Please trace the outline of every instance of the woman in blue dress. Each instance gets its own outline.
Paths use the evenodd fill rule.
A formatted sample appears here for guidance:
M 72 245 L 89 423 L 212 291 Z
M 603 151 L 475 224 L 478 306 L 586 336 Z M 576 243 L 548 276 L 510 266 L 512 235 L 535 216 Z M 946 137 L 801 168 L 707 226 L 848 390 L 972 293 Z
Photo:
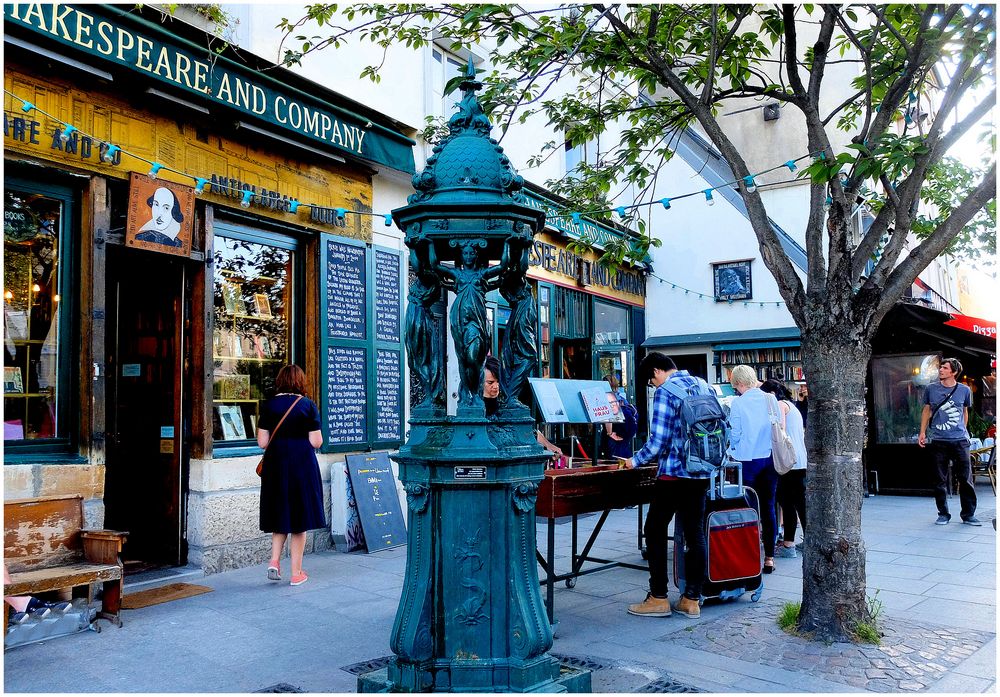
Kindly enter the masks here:
M 270 580 L 280 580 L 280 561 L 285 541 L 290 535 L 291 585 L 296 586 L 309 580 L 302 566 L 307 531 L 326 527 L 321 478 L 315 451 L 323 442 L 318 409 L 314 402 L 305 396 L 306 380 L 304 372 L 297 365 L 287 365 L 280 370 L 276 379 L 276 394 L 262 406 L 257 437 L 260 447 L 267 448 L 261 478 L 260 530 L 272 533 L 272 550 L 267 575 Z M 271 435 L 287 410 L 287 416 L 275 435 L 274 442 L 268 447 Z

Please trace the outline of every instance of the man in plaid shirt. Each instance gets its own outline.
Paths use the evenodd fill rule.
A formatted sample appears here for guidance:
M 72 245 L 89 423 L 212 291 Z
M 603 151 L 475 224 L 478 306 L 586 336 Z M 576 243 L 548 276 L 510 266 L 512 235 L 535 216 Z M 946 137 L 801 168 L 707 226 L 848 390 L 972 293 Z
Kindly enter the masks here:
M 641 362 L 638 368 L 639 379 L 655 389 L 648 443 L 626 463 L 632 467 L 654 463 L 658 465 L 657 481 L 644 528 L 650 577 L 649 590 L 644 602 L 628 606 L 628 613 L 641 616 L 668 617 L 672 612 L 668 596 L 668 526 L 675 513 L 683 530 L 687 549 L 685 556 L 685 591 L 673 609 L 687 617 L 696 618 L 700 616 L 699 602 L 701 585 L 705 572 L 705 540 L 703 523 L 708 482 L 707 476 L 695 477 L 688 473 L 683 453 L 686 436 L 681 410 L 682 400 L 663 386 L 668 382 L 692 394 L 702 393 L 715 394 L 705 382 L 683 370 L 678 370 L 672 359 L 662 353 L 651 352 Z

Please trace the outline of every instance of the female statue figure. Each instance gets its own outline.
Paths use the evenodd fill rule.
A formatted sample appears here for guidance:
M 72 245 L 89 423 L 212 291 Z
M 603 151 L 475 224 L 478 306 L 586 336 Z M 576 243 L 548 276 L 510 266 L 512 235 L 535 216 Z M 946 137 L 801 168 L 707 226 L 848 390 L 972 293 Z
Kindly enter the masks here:
M 480 246 L 485 246 L 485 242 L 480 240 L 453 241 L 452 244 L 461 244 L 461 252 L 453 269 L 437 262 L 432 244 L 428 247 L 429 261 L 446 287 L 454 291 L 456 296 L 451 309 L 450 325 L 458 361 L 460 380 L 459 405 L 468 405 L 481 403 L 480 391 L 482 374 L 482 366 L 491 345 L 491 333 L 486 310 L 485 293 L 498 287 L 497 278 L 501 271 L 501 266 L 485 267 L 480 260 Z
M 411 250 L 410 264 L 414 271 L 415 277 L 409 288 L 407 309 L 405 319 L 405 337 L 408 364 L 412 373 L 416 376 L 422 392 L 422 398 L 417 404 L 428 402 L 434 407 L 443 409 L 446 405 L 446 389 L 442 357 L 437 355 L 434 349 L 434 334 L 435 320 L 430 308 L 441 298 L 441 283 L 437 276 L 421 259 L 415 250 Z
M 501 354 L 502 360 L 501 382 L 508 399 L 519 400 L 523 389 L 536 367 L 538 357 L 536 339 L 537 310 L 534 298 L 525 278 L 529 263 L 529 253 L 533 240 L 531 236 L 514 235 L 508 239 L 502 263 L 503 272 L 500 281 L 500 292 L 510 305 L 511 310 Z

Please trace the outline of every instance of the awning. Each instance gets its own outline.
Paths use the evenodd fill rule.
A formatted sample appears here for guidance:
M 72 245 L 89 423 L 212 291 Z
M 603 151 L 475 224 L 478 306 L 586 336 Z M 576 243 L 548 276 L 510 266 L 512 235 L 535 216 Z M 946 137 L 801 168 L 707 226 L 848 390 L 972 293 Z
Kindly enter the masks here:
M 997 333 L 996 322 L 984 319 L 953 313 L 953 319 L 944 323 L 944 324 L 971 332 L 978 335 L 994 338 L 995 340 Z
M 797 347 L 801 345 L 800 341 L 797 340 L 793 341 L 766 341 L 735 343 L 722 343 L 711 346 L 716 351 L 725 350 L 727 351 L 734 350 L 768 348 Z
M 727 332 L 710 332 L 694 334 L 658 336 L 649 337 L 642 343 L 642 347 L 650 348 L 680 346 L 711 345 L 715 351 L 717 346 L 725 350 L 748 348 L 750 343 L 767 342 L 764 347 L 796 346 L 800 345 L 800 330 L 795 326 L 789 327 L 731 331 Z

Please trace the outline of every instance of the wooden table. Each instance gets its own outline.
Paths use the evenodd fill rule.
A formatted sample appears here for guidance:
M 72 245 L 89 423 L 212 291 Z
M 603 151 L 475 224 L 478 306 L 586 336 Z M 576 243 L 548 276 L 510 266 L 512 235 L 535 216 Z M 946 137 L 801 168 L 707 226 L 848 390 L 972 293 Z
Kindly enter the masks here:
M 571 589 L 579 576 L 619 566 L 645 571 L 648 566 L 591 557 L 590 552 L 611 510 L 637 506 L 637 547 L 641 549 L 642 542 L 643 506 L 651 501 L 657 466 L 618 470 L 618 465 L 598 465 L 589 467 L 547 470 L 539 488 L 536 504 L 536 516 L 548 518 L 547 537 L 548 546 L 546 558 L 536 549 L 536 556 L 547 576 L 540 583 L 546 587 L 546 606 L 550 623 L 554 622 L 554 584 L 563 580 Z M 557 575 L 554 564 L 555 542 L 555 519 L 563 516 L 572 516 L 572 544 L 571 571 Z M 578 515 L 600 511 L 601 515 L 582 552 L 578 554 Z M 585 562 L 591 562 L 599 565 L 583 569 Z

